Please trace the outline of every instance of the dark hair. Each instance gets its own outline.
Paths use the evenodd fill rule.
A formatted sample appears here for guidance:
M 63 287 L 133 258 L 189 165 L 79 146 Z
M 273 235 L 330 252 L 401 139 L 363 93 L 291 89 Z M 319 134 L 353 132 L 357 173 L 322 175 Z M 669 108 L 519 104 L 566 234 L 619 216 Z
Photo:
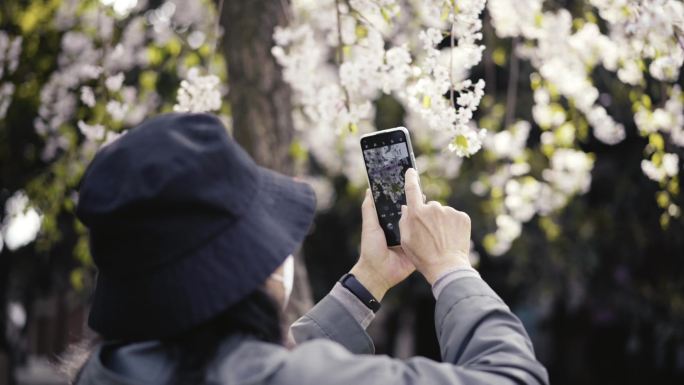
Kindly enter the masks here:
M 173 345 L 180 354 L 180 361 L 176 374 L 176 384 L 202 383 L 206 373 L 206 369 L 213 360 L 219 346 L 229 334 L 246 334 L 263 341 L 278 344 L 283 344 L 283 332 L 281 325 L 279 307 L 272 297 L 263 290 L 259 288 L 233 306 L 206 322 L 197 326 L 192 329 L 174 337 L 163 340 L 163 343 Z
M 162 343 L 177 350 L 181 356 L 174 381 L 178 384 L 203 383 L 208 366 L 213 360 L 219 346 L 228 335 L 235 334 L 247 334 L 262 341 L 278 344 L 283 344 L 283 333 L 279 307 L 273 298 L 260 287 L 236 304 L 204 323 L 173 337 L 163 339 Z M 59 360 L 59 369 L 72 383 L 76 383 L 81 372 L 101 338 L 97 336 L 71 345 Z

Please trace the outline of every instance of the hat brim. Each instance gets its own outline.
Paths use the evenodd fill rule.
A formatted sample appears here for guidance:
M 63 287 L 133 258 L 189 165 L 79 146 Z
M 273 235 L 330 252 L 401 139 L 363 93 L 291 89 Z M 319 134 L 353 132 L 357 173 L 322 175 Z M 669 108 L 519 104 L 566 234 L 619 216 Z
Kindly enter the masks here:
M 296 251 L 309 231 L 315 212 L 316 201 L 314 193 L 310 186 L 268 169 L 259 167 L 260 180 L 258 193 L 245 214 L 237 221 L 230 224 L 216 236 L 187 255 L 149 274 L 128 278 L 114 277 L 98 274 L 89 320 L 90 327 L 107 338 L 131 340 L 164 338 L 185 331 L 212 318 L 236 303 L 263 284 L 267 278 L 282 264 L 286 257 Z

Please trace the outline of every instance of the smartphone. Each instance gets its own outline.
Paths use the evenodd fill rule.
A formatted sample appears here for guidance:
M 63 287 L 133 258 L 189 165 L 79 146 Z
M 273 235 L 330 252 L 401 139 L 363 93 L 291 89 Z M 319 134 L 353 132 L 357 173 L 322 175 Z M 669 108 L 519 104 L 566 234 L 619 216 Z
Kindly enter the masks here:
M 403 127 L 398 127 L 367 134 L 361 137 L 360 142 L 371 192 L 379 221 L 385 235 L 388 246 L 393 247 L 401 244 L 399 225 L 399 220 L 401 216 L 401 206 L 406 204 L 406 198 L 404 190 L 405 173 L 408 168 L 415 168 L 415 159 L 408 130 Z

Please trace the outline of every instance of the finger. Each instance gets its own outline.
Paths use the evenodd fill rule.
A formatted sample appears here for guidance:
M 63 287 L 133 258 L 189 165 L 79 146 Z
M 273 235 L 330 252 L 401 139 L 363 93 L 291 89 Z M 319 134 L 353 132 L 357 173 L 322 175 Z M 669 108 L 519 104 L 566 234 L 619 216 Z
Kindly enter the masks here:
M 407 212 L 408 208 L 406 205 L 402 205 L 401 208 L 401 215 L 400 219 L 398 223 L 399 224 L 400 232 L 403 232 L 404 223 L 406 222 L 407 218 Z
M 401 235 L 401 248 L 407 256 L 411 254 L 406 247 L 406 242 L 410 236 L 410 232 L 407 226 L 408 206 L 402 204 L 401 209 L 402 215 L 399 222 L 399 226 Z
M 421 190 L 419 184 L 418 179 L 418 175 L 415 169 L 409 168 L 405 174 L 405 192 L 408 206 L 417 207 L 423 203 L 423 199 Z
M 379 221 L 376 213 L 371 194 L 369 189 L 366 189 L 366 192 L 364 200 L 362 204 L 362 228 L 369 228 L 380 227 Z

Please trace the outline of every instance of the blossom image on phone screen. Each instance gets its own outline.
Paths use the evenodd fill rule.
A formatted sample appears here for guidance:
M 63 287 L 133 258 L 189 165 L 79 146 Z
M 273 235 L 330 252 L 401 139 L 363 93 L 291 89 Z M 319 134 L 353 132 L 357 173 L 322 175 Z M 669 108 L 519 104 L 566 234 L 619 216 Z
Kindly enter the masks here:
M 401 206 L 406 204 L 404 189 L 404 175 L 407 169 L 411 167 L 411 161 L 407 144 L 404 139 L 400 138 L 384 145 L 363 150 L 363 154 L 369 177 L 370 187 L 380 222 L 386 236 L 389 245 L 400 245 L 399 221 L 401 214 Z

